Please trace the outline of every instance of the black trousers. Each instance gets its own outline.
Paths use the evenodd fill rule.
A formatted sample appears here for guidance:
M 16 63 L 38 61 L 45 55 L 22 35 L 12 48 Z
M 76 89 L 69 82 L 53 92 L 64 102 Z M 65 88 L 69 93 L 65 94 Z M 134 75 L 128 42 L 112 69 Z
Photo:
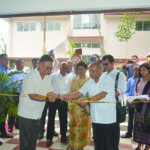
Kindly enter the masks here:
M 119 150 L 120 137 L 120 124 L 118 123 L 116 123 L 116 142 L 117 150 Z
M 55 99 L 57 100 L 53 103 L 49 102 L 49 108 L 48 119 L 47 134 L 46 138 L 48 139 L 52 139 L 53 137 L 54 126 L 56 111 L 58 109 L 59 118 L 60 126 L 60 130 L 61 138 L 65 138 L 66 137 L 67 127 L 67 116 L 68 106 L 66 102 L 59 100 L 61 99 Z
M 93 131 L 94 140 L 94 144 L 95 150 L 117 150 L 116 143 L 116 136 L 117 124 L 115 123 L 110 124 L 106 124 L 92 123 Z
M 134 108 L 132 108 L 129 104 L 129 112 L 128 125 L 128 132 L 127 130 L 128 134 L 131 134 L 132 135 L 133 128 L 133 124 L 134 114 Z
M 0 133 L 2 134 L 6 134 L 5 123 L 5 121 L 1 122 L 0 123 Z M 6 120 L 8 111 L 7 105 L 5 109 L 4 107 L 4 109 L 3 115 L 4 113 L 3 117 L 5 117 L 2 119 Z M 0 119 L 1 121 L 1 117 Z
M 45 131 L 44 126 L 45 128 L 45 123 L 47 112 L 49 108 L 49 103 L 50 102 L 46 101 L 42 115 L 40 121 L 40 134 L 43 135 Z M 55 130 L 55 121 L 54 123 L 54 127 L 53 134 Z
M 1 134 L 6 134 L 5 123 L 6 122 L 1 122 L 0 125 L 0 130 Z

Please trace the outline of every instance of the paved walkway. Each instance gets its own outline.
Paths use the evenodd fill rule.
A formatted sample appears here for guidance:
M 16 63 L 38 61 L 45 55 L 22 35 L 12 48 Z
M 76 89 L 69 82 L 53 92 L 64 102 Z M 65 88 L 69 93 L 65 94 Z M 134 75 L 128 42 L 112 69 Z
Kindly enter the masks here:
M 46 146 L 46 139 L 45 136 L 42 140 L 38 140 L 37 145 L 37 150 L 69 150 L 69 146 L 66 144 L 61 144 L 60 139 L 60 137 L 54 137 L 53 140 L 53 144 L 49 147 Z M 4 143 L 1 147 L 0 145 L 0 150 L 19 150 L 19 132 L 18 130 L 14 130 L 14 132 L 12 134 L 15 136 L 11 139 L 1 139 Z M 128 139 L 122 139 L 121 137 L 120 142 L 120 146 L 119 144 L 120 150 L 134 150 L 137 144 L 133 142 L 132 138 Z M 89 141 L 87 146 L 86 146 L 84 150 L 94 150 L 93 141 Z M 121 135 L 122 135 L 126 132 L 127 122 L 121 124 Z M 56 117 L 56 130 L 59 134 L 60 127 L 59 129 L 58 117 Z M 46 126 L 45 127 L 46 129 Z

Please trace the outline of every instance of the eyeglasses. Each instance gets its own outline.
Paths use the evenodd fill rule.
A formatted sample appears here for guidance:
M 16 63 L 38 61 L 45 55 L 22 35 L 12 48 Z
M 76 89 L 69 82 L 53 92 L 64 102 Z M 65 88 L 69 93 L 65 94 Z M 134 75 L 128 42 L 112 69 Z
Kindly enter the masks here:
M 66 67 L 62 66 L 62 69 L 66 69 L 67 71 L 68 67 Z
M 103 63 L 103 66 L 108 66 L 108 63 Z

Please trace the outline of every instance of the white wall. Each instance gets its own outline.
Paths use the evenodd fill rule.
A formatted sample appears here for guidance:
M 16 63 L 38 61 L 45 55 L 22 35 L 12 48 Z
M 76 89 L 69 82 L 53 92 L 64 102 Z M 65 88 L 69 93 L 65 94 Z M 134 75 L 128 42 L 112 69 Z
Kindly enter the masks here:
M 137 54 L 140 58 L 144 58 L 149 51 L 150 53 L 150 40 L 149 42 L 150 36 L 150 31 L 136 31 L 136 32 L 132 37 L 126 44 L 126 42 L 122 42 L 118 41 L 114 34 L 117 30 L 117 26 L 120 22 L 120 16 L 103 16 L 102 33 L 104 37 L 104 48 L 106 52 L 107 53 L 111 54 L 116 58 L 130 58 L 132 55 Z M 143 17 L 143 16 L 137 19 L 142 20 L 146 19 L 146 17 Z
M 10 56 L 13 57 L 39 57 L 42 55 L 43 43 L 43 33 L 41 30 L 41 22 L 43 19 L 43 17 L 25 17 L 23 18 L 13 18 L 12 20 L 11 33 L 10 52 Z M 118 15 L 112 16 L 114 15 L 104 15 L 100 18 L 102 18 L 101 23 L 102 23 L 101 27 L 101 31 L 102 35 L 104 38 L 104 48 L 107 54 L 111 54 L 116 58 L 129 58 L 133 55 L 136 54 L 141 58 L 145 57 L 148 52 L 150 52 L 150 41 L 149 43 L 150 35 L 150 31 L 136 31 L 136 32 L 130 40 L 126 43 L 118 41 L 114 35 L 117 26 L 120 22 L 120 16 Z M 65 56 L 65 52 L 69 49 L 68 44 L 68 36 L 81 37 L 79 36 L 90 37 L 95 36 L 99 36 L 98 30 L 72 30 L 71 32 L 71 17 L 69 16 L 49 16 L 46 20 L 60 21 L 67 26 L 61 28 L 61 31 L 51 31 L 53 32 L 48 31 L 46 34 L 46 48 L 48 52 L 51 48 L 55 50 L 56 57 L 60 58 L 64 58 Z M 17 22 L 20 21 L 35 21 L 36 23 L 36 31 L 28 32 L 17 32 Z M 84 39 L 76 38 L 78 39 L 73 39 L 75 43 L 76 42 L 99 42 L 99 38 L 90 38 Z M 100 54 L 100 49 L 83 49 L 83 54 L 90 55 L 94 53 Z M 142 16 L 137 19 L 142 20 L 143 20 L 147 18 L 148 17 Z
M 12 20 L 12 24 L 11 41 L 11 57 L 39 57 L 42 55 L 43 51 L 43 31 L 41 31 L 41 21 L 44 19 L 41 17 L 33 18 L 26 17 L 28 18 L 16 18 Z M 46 34 L 46 50 L 48 51 L 52 49 L 56 50 L 55 49 L 58 45 L 63 43 L 66 39 L 67 38 L 66 34 L 65 29 L 61 29 L 60 31 L 47 31 Z M 17 29 L 17 22 L 19 21 L 31 21 L 36 22 L 36 31 L 24 32 L 18 32 Z M 68 24 L 68 16 L 67 18 L 62 16 L 61 18 L 57 17 L 47 17 L 47 21 L 49 19 L 55 21 L 53 20 L 58 20 L 65 24 Z M 63 49 L 61 54 L 61 58 L 63 53 L 63 56 L 65 52 L 65 49 Z M 58 52 L 58 57 L 60 56 Z

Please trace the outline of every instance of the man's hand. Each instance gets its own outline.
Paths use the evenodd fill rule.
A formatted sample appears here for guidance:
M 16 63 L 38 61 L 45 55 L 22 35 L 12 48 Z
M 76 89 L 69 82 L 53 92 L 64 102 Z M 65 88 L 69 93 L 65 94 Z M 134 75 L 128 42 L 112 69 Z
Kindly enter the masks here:
M 115 97 L 118 97 L 120 95 L 118 91 L 116 89 L 115 93 Z
M 82 99 L 78 101 L 78 105 L 83 108 L 89 103 L 87 102 L 83 102 L 88 99 Z
M 50 55 L 54 60 L 55 56 L 54 53 L 51 53 Z
M 62 94 L 61 96 L 60 94 L 60 99 L 64 101 L 67 101 L 68 100 L 66 96 L 66 94 Z
M 130 105 L 132 108 L 136 108 L 136 102 L 132 101 L 130 104 Z
M 58 96 L 57 94 L 53 92 L 49 92 L 47 95 L 49 100 L 49 102 L 55 102 L 55 101 Z

